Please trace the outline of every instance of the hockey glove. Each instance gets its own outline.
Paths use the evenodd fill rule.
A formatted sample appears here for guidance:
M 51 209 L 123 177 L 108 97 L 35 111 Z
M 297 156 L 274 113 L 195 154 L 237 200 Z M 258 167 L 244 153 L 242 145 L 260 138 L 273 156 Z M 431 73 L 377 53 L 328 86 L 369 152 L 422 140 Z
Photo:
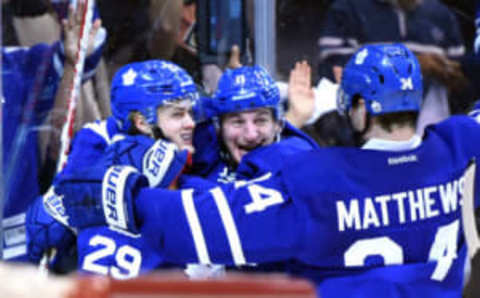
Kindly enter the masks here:
M 137 169 L 148 178 L 150 187 L 154 187 L 167 188 L 172 184 L 188 164 L 189 160 L 189 155 L 188 151 L 178 151 L 177 146 L 170 142 L 161 139 L 156 141 L 149 137 L 143 136 L 130 136 L 123 140 L 115 143 L 107 150 L 107 165 L 130 165 Z
M 114 166 L 107 169 L 106 174 L 104 168 L 92 168 L 88 172 L 76 173 L 66 176 L 59 182 L 56 188 L 59 193 L 64 196 L 63 204 L 68 220 L 69 226 L 81 229 L 92 226 L 107 225 L 111 227 L 123 230 L 127 230 L 133 233 L 138 233 L 134 218 L 133 200 L 136 193 L 141 187 L 148 187 L 148 180 L 143 176 L 134 168 L 130 166 Z
M 114 144 L 108 149 L 105 159 L 96 166 L 80 173 L 73 173 L 68 176 L 64 176 L 57 186 L 58 192 L 64 196 L 63 202 L 68 218 L 68 224 L 73 227 L 80 228 L 106 224 L 111 227 L 136 233 L 137 231 L 133 217 L 132 200 L 134 191 L 143 186 L 160 187 L 169 187 L 180 174 L 189 161 L 189 153 L 185 151 L 177 151 L 177 147 L 172 143 L 161 140 L 156 141 L 144 136 L 131 136 Z M 138 168 L 144 176 L 137 170 Z
M 50 250 L 53 249 L 60 253 L 68 250 L 75 242 L 76 237 L 72 231 L 60 223 L 45 210 L 43 203 L 43 197 L 38 197 L 29 208 L 26 215 L 26 228 L 27 252 L 29 260 L 34 263 L 38 263 L 44 254 Z

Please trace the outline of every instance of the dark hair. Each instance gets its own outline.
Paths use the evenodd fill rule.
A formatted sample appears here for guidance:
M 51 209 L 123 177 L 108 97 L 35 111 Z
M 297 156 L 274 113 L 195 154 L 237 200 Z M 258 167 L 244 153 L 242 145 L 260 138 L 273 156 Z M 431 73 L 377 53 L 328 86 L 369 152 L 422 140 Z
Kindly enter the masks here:
M 385 114 L 375 116 L 375 121 L 384 129 L 389 132 L 392 132 L 393 126 L 409 126 L 415 129 L 418 117 L 418 111 L 402 111 L 400 112 L 396 112 Z M 356 107 L 359 103 L 361 98 L 359 95 L 355 95 L 352 100 L 352 108 Z M 368 118 L 367 121 L 371 121 Z
M 128 116 L 127 121 L 130 121 L 131 123 L 130 127 L 127 133 L 129 135 L 140 135 L 145 134 L 139 130 L 136 126 L 134 122 L 136 115 L 143 115 L 138 111 L 131 111 Z M 152 126 L 153 138 L 156 140 L 161 138 L 163 139 L 167 139 L 164 134 L 160 127 L 156 126 L 158 125 L 154 125 Z
M 127 121 L 128 121 L 132 122 L 127 132 L 128 135 L 135 135 L 144 134 L 136 127 L 135 122 L 135 118 L 137 115 L 141 115 L 142 114 L 138 111 L 132 111 L 128 114 Z
M 98 9 L 102 19 L 102 23 L 108 33 L 108 37 L 106 46 L 103 52 L 104 56 L 109 60 L 127 46 L 131 46 L 133 55 L 130 59 L 134 61 L 139 61 L 147 59 L 146 40 L 146 35 L 151 26 L 149 16 L 149 6 L 150 0 L 102 0 L 97 2 Z
M 401 112 L 391 113 L 375 116 L 375 120 L 385 131 L 392 132 L 394 126 L 399 126 L 403 127 L 405 126 L 409 126 L 415 130 L 418 117 L 418 112 L 410 111 L 412 112 L 406 111 L 408 112 Z
M 347 119 L 336 111 L 327 113 L 318 119 L 312 124 L 304 126 L 302 130 L 316 141 L 321 146 L 327 147 L 332 146 L 355 146 L 354 138 L 352 129 Z

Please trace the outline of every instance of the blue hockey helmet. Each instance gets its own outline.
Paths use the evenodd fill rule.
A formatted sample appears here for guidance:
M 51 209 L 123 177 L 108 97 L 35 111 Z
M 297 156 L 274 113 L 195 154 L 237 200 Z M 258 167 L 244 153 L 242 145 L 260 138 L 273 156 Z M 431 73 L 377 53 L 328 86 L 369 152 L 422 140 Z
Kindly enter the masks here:
M 275 119 L 280 119 L 283 114 L 280 102 L 280 94 L 277 86 L 273 79 L 264 68 L 257 66 L 244 66 L 233 70 L 229 69 L 223 74 L 219 81 L 217 90 L 210 101 L 211 114 L 214 118 L 225 114 L 264 107 L 273 108 Z
M 149 124 L 154 125 L 157 120 L 157 108 L 169 102 L 181 99 L 191 100 L 195 104 L 198 99 L 198 94 L 196 85 L 188 73 L 180 67 L 173 63 L 160 60 L 148 60 L 150 61 L 139 62 L 128 64 L 119 69 L 112 80 L 111 97 L 112 114 L 116 119 L 123 131 L 128 131 L 132 122 L 128 120 L 130 112 L 137 111 L 144 115 Z
M 423 90 L 421 70 L 418 61 L 412 52 L 402 44 L 378 44 L 365 46 L 361 48 L 354 54 L 346 65 L 343 72 L 340 87 L 337 95 L 338 107 L 340 112 L 345 113 L 349 111 L 352 106 L 352 102 L 356 95 L 365 99 L 367 111 L 373 116 L 389 113 L 408 111 L 418 111 L 422 102 Z

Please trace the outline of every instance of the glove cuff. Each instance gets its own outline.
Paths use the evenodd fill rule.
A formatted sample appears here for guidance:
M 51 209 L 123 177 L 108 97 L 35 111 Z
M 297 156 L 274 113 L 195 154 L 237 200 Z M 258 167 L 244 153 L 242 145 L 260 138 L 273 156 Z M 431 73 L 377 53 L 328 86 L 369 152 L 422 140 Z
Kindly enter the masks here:
M 134 198 L 137 191 L 142 187 L 148 187 L 148 180 L 143 176 L 134 168 L 130 166 L 113 166 L 108 169 L 103 179 L 102 186 L 102 202 L 104 215 L 107 225 L 115 229 L 126 231 L 133 233 L 139 233 L 139 230 L 135 221 Z
M 184 150 L 180 152 L 175 144 L 160 139 L 153 144 L 147 151 L 144 156 L 142 164 L 142 171 L 148 180 L 150 187 L 154 187 L 167 188 L 174 183 L 176 179 L 187 165 L 188 159 L 188 151 Z

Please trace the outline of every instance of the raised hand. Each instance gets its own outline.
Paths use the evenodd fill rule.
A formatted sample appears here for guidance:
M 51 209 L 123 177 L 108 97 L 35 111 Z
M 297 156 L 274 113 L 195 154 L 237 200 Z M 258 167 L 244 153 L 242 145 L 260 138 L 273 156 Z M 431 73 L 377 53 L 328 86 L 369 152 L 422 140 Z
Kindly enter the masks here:
M 242 67 L 243 66 L 240 61 L 240 57 L 241 53 L 240 54 L 240 49 L 237 45 L 233 45 L 231 49 L 230 56 L 226 67 L 229 68 L 233 69 Z
M 311 85 L 311 68 L 306 61 L 296 62 L 294 69 L 290 73 L 288 91 L 288 110 L 286 114 L 287 120 L 293 125 L 297 127 L 303 126 L 308 119 L 312 116 L 315 105 L 315 95 Z
M 83 13 L 86 4 L 84 0 L 77 2 L 77 7 L 75 8 L 70 4 L 68 12 L 68 17 L 62 21 L 63 30 L 64 34 L 64 47 L 66 59 L 66 62 L 73 64 L 75 63 L 76 58 L 79 48 L 79 35 L 80 35 L 83 18 Z M 101 26 L 101 20 L 97 18 L 94 22 L 89 33 L 89 41 L 86 56 L 92 53 L 94 49 L 95 37 L 98 31 Z

